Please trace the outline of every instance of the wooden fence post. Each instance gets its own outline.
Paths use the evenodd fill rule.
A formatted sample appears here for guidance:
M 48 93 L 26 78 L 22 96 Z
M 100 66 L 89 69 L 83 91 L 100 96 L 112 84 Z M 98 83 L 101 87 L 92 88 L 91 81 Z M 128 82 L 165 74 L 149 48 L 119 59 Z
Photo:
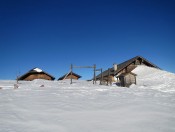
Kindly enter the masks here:
M 102 85 L 103 78 L 102 71 L 102 67 L 101 69 L 101 76 L 100 81 L 100 85 Z
M 109 85 L 109 80 L 110 72 L 110 68 L 108 68 L 108 74 L 107 81 L 107 85 Z
M 70 67 L 71 77 L 71 83 L 69 84 L 72 84 L 72 73 L 73 67 L 72 63 Z
M 96 83 L 96 67 L 95 63 L 93 67 L 94 69 L 94 74 L 93 85 L 95 80 L 95 85 Z

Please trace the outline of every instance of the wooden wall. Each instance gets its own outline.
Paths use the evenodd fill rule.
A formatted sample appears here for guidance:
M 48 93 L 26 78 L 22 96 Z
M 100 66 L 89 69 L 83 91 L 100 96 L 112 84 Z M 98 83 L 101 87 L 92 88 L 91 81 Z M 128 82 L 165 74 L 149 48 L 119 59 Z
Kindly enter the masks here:
M 136 66 L 134 63 L 132 63 L 127 67 L 126 72 L 130 72 L 137 67 Z
M 134 75 L 130 74 L 127 74 L 125 77 L 125 86 L 127 87 L 131 85 L 132 84 L 136 84 L 136 80 Z
M 79 78 L 77 76 L 73 75 L 72 74 L 72 79 L 78 80 Z M 64 79 L 71 79 L 71 75 L 69 75 Z
M 123 73 L 128 73 L 135 69 L 136 67 L 135 63 L 132 63 L 118 73 L 118 75 L 122 74 Z
M 136 60 L 135 63 L 135 65 L 141 65 L 142 61 L 141 63 L 141 60 Z
M 114 82 L 115 81 L 114 76 L 110 75 L 109 78 L 107 76 L 103 77 L 103 81 L 109 81 L 107 80 Z M 100 80 L 100 79 L 101 78 L 97 79 Z
M 136 84 L 136 79 L 135 75 L 129 73 L 124 76 L 121 76 L 119 77 L 121 82 L 121 86 L 126 87 L 128 87 L 132 84 Z
M 104 85 L 108 85 L 106 84 L 111 85 L 112 85 L 113 82 L 116 82 L 116 80 L 115 80 L 113 75 L 110 75 L 109 78 L 107 76 L 103 77 L 103 79 L 101 83 Z M 99 81 L 101 80 L 99 79 L 101 78 L 97 79 Z
M 49 76 L 43 73 L 40 73 L 36 74 L 32 74 L 26 77 L 24 80 L 29 81 L 31 81 L 35 79 L 40 79 L 51 80 L 53 79 Z

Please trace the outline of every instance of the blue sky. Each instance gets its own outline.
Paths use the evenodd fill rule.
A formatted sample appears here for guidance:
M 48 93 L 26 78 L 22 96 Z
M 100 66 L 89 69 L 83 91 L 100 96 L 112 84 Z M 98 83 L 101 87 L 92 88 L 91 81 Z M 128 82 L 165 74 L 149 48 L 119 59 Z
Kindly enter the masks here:
M 93 0 L 27 0 L 0 0 L 0 58 L 1 62 L 0 69 L 0 79 L 15 79 L 17 74 L 22 75 L 34 67 L 38 67 L 58 78 L 69 71 L 70 64 L 83 66 L 96 64 L 98 68 L 106 69 L 112 66 L 113 63 L 120 63 L 138 55 L 142 56 L 165 70 L 175 73 L 175 63 L 174 59 L 175 55 L 175 0 Z M 76 69 L 75 72 L 83 76 L 83 79 L 90 79 L 92 76 L 92 69 Z

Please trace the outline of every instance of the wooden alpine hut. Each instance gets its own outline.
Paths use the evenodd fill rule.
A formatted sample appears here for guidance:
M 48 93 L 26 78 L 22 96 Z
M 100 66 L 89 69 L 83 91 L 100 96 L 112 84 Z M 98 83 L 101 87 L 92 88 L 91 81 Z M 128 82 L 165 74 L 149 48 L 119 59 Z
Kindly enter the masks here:
M 59 78 L 58 80 L 71 79 L 72 76 L 72 79 L 79 80 L 77 79 L 81 78 L 81 76 L 73 72 L 72 73 L 70 72 L 66 74 Z
M 34 68 L 32 69 L 23 75 L 18 78 L 18 80 L 33 81 L 31 80 L 38 79 L 53 80 L 56 78 L 51 75 L 45 72 L 39 68 Z
M 101 80 L 101 75 L 103 79 L 103 81 L 107 81 L 118 82 L 120 83 L 120 86 L 125 86 L 129 87 L 129 84 L 135 83 L 136 85 L 136 75 L 133 73 L 130 72 L 135 69 L 137 66 L 138 65 L 145 65 L 151 67 L 157 68 L 160 69 L 159 67 L 142 57 L 141 56 L 137 56 L 135 57 L 130 59 L 117 65 L 116 64 L 111 68 L 110 68 L 102 73 L 102 75 L 101 74 L 97 75 L 96 78 L 97 80 Z M 130 83 L 128 83 L 128 80 L 130 80 Z M 126 81 L 127 79 L 127 83 Z M 129 78 L 131 79 L 128 79 Z

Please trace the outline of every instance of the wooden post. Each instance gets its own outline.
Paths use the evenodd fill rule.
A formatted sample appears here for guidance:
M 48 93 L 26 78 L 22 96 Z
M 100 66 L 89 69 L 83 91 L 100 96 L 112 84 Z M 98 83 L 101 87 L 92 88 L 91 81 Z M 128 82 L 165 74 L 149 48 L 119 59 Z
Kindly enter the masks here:
M 135 75 L 135 86 L 137 84 L 136 77 Z
M 101 72 L 102 76 L 102 82 L 103 80 L 103 70 L 101 68 L 101 70 L 102 74 Z
M 102 85 L 103 78 L 102 73 L 102 67 L 101 69 L 101 76 L 100 81 L 100 85 Z
M 94 71 L 95 75 L 94 74 L 95 77 L 95 85 L 96 83 L 96 65 L 94 63 L 94 69 L 95 73 Z
M 70 80 L 71 78 L 71 83 L 69 84 L 72 84 L 72 75 L 73 65 L 71 63 L 70 69 L 71 75 Z
M 124 86 L 123 87 L 127 86 L 126 85 L 126 79 L 124 75 Z
M 18 80 L 19 77 L 17 75 L 16 84 L 18 84 L 19 78 Z
M 95 81 L 95 85 L 96 83 L 96 67 L 95 63 L 93 67 L 94 69 L 94 74 L 93 85 Z
M 73 68 L 93 68 L 94 70 L 93 80 L 93 84 L 97 83 L 96 82 L 96 65 L 95 64 L 92 66 L 73 66 L 72 63 L 70 67 L 71 75 L 71 79 L 70 77 L 71 81 L 71 85 L 72 83 L 72 74 Z
M 107 86 L 109 83 L 109 78 L 110 72 L 110 68 L 108 68 L 108 73 L 107 82 Z

